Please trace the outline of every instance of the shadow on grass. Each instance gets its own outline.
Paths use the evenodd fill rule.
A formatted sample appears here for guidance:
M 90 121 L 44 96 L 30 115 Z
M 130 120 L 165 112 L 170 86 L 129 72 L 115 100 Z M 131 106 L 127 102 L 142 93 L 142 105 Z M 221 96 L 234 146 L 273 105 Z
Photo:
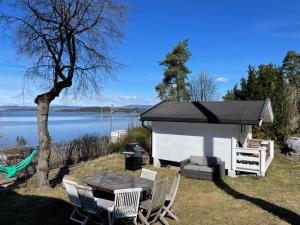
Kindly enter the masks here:
M 50 180 L 49 179 L 49 183 L 52 188 L 57 187 L 55 186 L 61 183 L 64 176 L 69 174 L 70 171 L 69 166 L 68 164 L 64 165 L 63 167 L 59 168 L 59 170 L 57 174 Z
M 300 217 L 298 214 L 292 211 L 274 204 L 266 201 L 262 199 L 249 196 L 244 194 L 237 191 L 232 188 L 227 184 L 223 181 L 222 180 L 218 181 L 215 181 L 216 186 L 217 186 L 225 192 L 230 195 L 236 199 L 241 199 L 247 201 L 276 216 L 292 225 L 299 225 Z
M 69 165 L 64 165 L 64 166 L 59 168 L 58 172 L 49 180 L 49 186 L 53 188 L 57 186 L 57 185 L 62 183 L 62 180 L 64 176 L 69 174 L 70 172 L 70 170 Z M 29 179 L 33 177 L 36 174 L 29 174 L 31 175 L 21 176 L 17 177 L 13 182 L 5 187 L 7 189 L 13 189 L 18 187 L 18 185 L 26 183 Z M 1 189 L 1 184 L 0 186 L 0 191 Z
M 58 172 L 55 176 L 55 177 L 49 180 L 49 183 L 51 187 L 55 187 L 57 185 L 61 183 L 64 176 L 69 174 L 70 171 L 69 166 L 69 165 L 74 164 L 72 157 L 72 151 L 71 149 L 68 153 L 67 159 L 64 163 L 64 166 L 60 167 Z
M 42 224 L 49 225 L 65 225 L 72 210 L 72 206 L 68 203 L 60 199 L 48 197 L 39 196 L 31 195 L 21 195 L 13 191 L 8 191 L 0 193 L 0 225 L 6 225 L 10 224 L 19 225 L 38 225 Z

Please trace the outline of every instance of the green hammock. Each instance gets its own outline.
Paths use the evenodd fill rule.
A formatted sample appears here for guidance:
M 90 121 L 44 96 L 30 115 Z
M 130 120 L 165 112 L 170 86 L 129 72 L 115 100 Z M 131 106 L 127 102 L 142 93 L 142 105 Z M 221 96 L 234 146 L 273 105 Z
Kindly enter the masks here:
M 7 174 L 7 178 L 10 178 L 15 176 L 17 172 L 21 170 L 27 166 L 33 159 L 36 155 L 37 154 L 37 150 L 32 149 L 32 153 L 22 161 L 16 165 L 10 166 L 1 166 L 0 164 L 0 172 L 5 173 Z

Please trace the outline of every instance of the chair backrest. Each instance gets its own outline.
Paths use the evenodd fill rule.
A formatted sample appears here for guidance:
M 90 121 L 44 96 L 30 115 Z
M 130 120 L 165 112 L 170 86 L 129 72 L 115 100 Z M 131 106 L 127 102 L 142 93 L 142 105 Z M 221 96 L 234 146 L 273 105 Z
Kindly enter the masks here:
M 160 179 L 156 181 L 155 181 L 153 190 L 152 195 L 150 206 L 151 210 L 155 210 L 160 208 L 164 205 L 167 193 L 167 190 L 168 178 L 162 178 L 164 179 Z
M 114 192 L 115 196 L 114 207 L 114 217 L 118 218 L 127 217 L 136 217 L 138 213 L 138 210 L 140 198 L 140 194 L 142 190 L 141 188 L 134 188 L 130 189 L 125 189 L 115 190 Z
M 81 202 L 79 198 L 78 193 L 76 187 L 77 183 L 75 182 L 64 178 L 63 181 L 64 186 L 67 192 L 70 202 L 73 206 L 80 207 L 82 207 Z
M 78 194 L 78 195 L 82 205 L 83 210 L 89 213 L 96 214 L 98 209 L 97 204 L 94 198 L 93 192 L 91 187 L 87 186 L 79 185 L 76 186 Z
M 143 168 L 142 169 L 141 177 L 147 179 L 155 181 L 155 180 L 157 173 L 157 172 Z
M 177 171 L 175 175 L 171 189 L 169 193 L 170 198 L 171 197 L 170 201 L 173 202 L 175 199 L 178 189 L 180 181 L 180 173 Z

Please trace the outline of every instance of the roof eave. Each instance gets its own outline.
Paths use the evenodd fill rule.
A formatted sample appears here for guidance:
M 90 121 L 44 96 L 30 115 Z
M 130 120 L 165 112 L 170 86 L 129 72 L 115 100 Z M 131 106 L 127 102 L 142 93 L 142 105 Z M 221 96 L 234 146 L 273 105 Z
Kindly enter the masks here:
M 164 102 L 168 100 L 164 100 L 160 102 L 153 106 L 141 113 L 139 117 L 141 118 L 144 114 L 151 110 L 152 110 Z
M 268 122 L 272 123 L 274 120 L 274 116 L 271 103 L 270 98 L 266 98 L 263 105 L 261 112 L 258 119 L 259 123 L 260 126 L 262 122 L 262 121 L 267 122 Z
M 249 125 L 258 125 L 259 123 L 259 121 L 255 120 L 223 120 L 221 119 L 217 121 L 215 120 L 210 120 L 212 121 L 200 119 L 194 118 L 173 118 L 155 117 L 140 117 L 139 121 L 151 121 L 170 122 L 177 122 L 196 123 L 201 123 L 220 124 L 230 124 Z

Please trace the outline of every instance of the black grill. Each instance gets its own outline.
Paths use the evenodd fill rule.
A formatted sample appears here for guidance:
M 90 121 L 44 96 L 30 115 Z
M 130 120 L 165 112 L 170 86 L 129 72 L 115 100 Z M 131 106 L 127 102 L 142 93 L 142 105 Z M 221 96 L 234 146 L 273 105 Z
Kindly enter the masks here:
M 141 169 L 143 164 L 143 155 L 148 153 L 137 143 L 128 143 L 130 144 L 126 144 L 124 153 L 123 151 L 122 153 L 125 155 L 125 170 L 134 170 Z

